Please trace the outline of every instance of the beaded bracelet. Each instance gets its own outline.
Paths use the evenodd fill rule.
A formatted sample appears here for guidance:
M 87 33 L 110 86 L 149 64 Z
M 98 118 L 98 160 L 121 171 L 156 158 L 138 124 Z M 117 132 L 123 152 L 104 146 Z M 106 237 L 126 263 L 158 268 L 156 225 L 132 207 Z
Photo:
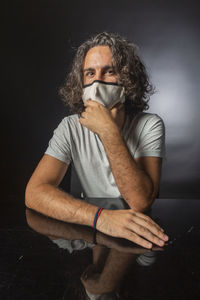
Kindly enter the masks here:
M 104 208 L 101 207 L 100 209 L 99 207 L 94 218 L 93 225 L 93 227 L 96 231 L 96 227 L 97 221 L 101 213 Z

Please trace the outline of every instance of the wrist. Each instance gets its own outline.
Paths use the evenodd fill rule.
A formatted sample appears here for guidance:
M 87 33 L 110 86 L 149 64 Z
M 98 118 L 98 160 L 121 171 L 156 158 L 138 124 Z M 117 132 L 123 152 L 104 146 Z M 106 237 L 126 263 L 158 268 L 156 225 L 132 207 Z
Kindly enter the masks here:
M 96 231 L 97 222 L 100 215 L 104 208 L 100 207 L 100 209 L 99 207 L 94 217 L 93 226 L 93 227 Z
M 101 213 L 96 224 L 96 229 L 101 232 L 104 232 L 104 224 L 106 223 L 105 221 L 107 213 L 108 210 L 104 209 L 101 211 Z

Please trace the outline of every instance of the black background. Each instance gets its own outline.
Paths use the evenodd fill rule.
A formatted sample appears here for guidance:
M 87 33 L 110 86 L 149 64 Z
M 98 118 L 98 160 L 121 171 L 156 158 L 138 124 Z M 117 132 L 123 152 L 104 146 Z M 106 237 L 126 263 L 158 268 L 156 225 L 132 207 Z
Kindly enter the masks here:
M 157 89 L 157 93 L 152 98 L 150 111 L 157 113 L 163 118 L 166 126 L 167 159 L 164 163 L 162 181 L 160 192 L 160 198 L 200 198 L 199 148 L 200 144 L 199 133 L 199 50 L 199 27 L 200 23 L 198 1 L 151 1 L 147 0 L 125 1 L 49 1 L 2 1 L 2 26 L 1 43 L 2 87 L 1 109 L 2 131 L 2 167 L 1 191 L 6 197 L 11 198 L 16 195 L 23 197 L 26 184 L 33 171 L 43 154 L 55 128 L 61 120 L 68 112 L 58 97 L 58 88 L 62 83 L 70 65 L 75 49 L 86 39 L 91 35 L 103 31 L 116 32 L 136 43 L 139 47 L 139 52 L 146 65 L 152 80 Z

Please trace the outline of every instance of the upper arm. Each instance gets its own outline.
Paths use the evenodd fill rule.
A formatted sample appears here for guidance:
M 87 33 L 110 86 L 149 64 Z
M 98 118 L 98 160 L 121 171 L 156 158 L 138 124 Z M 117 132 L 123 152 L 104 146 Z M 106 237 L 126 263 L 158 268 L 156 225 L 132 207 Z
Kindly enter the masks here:
M 66 163 L 59 160 L 49 155 L 45 154 L 40 161 L 32 176 L 29 181 L 28 186 L 37 186 L 41 184 L 48 183 L 52 185 L 57 187 L 59 185 L 63 178 L 68 168 L 68 166 Z
M 147 173 L 151 180 L 153 184 L 153 191 L 151 199 L 154 200 L 158 196 L 160 179 L 161 175 L 162 165 L 162 159 L 165 155 L 165 128 L 163 120 L 159 116 L 155 115 L 148 115 L 147 113 L 146 117 L 148 118 L 141 134 L 137 149 L 135 155 L 135 160 L 140 167 Z
M 162 158 L 158 157 L 144 156 L 143 157 L 135 158 L 136 163 L 149 175 L 153 184 L 153 188 L 152 199 L 153 200 L 158 196 L 160 179 L 161 175 L 162 165 Z

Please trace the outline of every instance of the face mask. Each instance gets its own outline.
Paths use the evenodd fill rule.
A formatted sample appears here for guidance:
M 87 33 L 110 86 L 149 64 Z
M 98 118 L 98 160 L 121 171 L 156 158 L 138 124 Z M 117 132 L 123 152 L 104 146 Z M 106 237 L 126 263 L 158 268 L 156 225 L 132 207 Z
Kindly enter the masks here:
M 111 109 L 115 104 L 120 103 L 118 102 L 124 103 L 125 99 L 124 90 L 124 88 L 116 83 L 99 81 L 100 80 L 95 80 L 92 84 L 86 85 L 84 86 L 83 91 L 82 99 L 84 103 L 88 100 L 90 99 L 98 102 L 103 105 L 109 109 Z

